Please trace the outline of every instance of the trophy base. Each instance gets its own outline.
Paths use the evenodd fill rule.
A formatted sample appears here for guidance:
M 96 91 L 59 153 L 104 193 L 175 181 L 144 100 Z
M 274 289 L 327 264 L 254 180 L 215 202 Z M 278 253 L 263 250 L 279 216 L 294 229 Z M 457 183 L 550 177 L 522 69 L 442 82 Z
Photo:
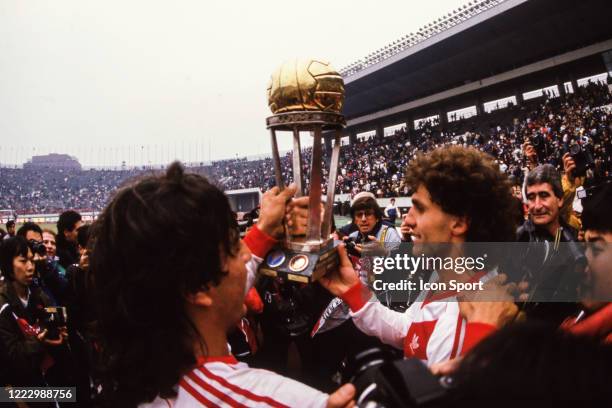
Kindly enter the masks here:
M 268 254 L 259 267 L 259 272 L 264 275 L 272 277 L 280 277 L 292 281 L 306 283 L 314 282 L 331 270 L 337 269 L 339 262 L 338 253 L 337 253 L 333 240 L 316 252 L 311 252 L 303 251 L 287 248 L 283 246 L 276 246 Z

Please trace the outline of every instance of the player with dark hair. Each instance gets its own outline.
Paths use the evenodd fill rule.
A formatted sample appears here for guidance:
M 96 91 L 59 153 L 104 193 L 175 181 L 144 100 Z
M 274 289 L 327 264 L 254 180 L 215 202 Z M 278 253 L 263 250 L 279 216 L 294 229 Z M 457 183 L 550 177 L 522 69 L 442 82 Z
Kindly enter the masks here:
M 252 285 L 257 265 L 273 245 L 285 211 L 285 204 L 295 191 L 293 187 L 280 192 L 275 188 L 263 195 L 259 220 L 242 242 L 226 195 L 203 177 L 195 174 L 185 174 L 179 163 L 173 163 L 164 176 L 151 176 L 119 191 L 92 227 L 90 268 L 94 276 L 98 321 L 104 361 L 102 380 L 103 402 L 111 406 L 135 406 L 146 402 L 156 406 L 233 405 L 259 405 L 342 406 L 351 400 L 354 390 L 349 384 L 330 396 L 295 381 L 264 370 L 255 370 L 236 360 L 228 348 L 227 334 L 245 313 L 244 299 L 247 289 Z M 171 236 L 168 240 L 155 239 L 163 236 Z

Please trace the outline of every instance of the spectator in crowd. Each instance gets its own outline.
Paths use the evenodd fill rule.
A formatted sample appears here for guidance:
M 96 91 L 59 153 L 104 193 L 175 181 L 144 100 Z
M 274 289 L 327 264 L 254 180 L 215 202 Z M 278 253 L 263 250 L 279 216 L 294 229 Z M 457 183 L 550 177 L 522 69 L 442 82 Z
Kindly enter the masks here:
M 529 172 L 526 181 L 526 196 L 530 218 L 518 230 L 518 241 L 539 241 L 562 242 L 576 241 L 576 231 L 569 227 L 561 217 L 561 209 L 563 205 L 563 190 L 561 184 L 561 177 L 553 165 L 547 164 L 540 166 Z
M 25 222 L 19 229 L 17 232 L 17 236 L 20 236 L 24 238 L 28 241 L 33 240 L 42 243 L 42 230 L 39 225 L 33 222 Z
M 315 406 L 345 406 L 352 398 L 355 389 L 348 384 L 329 396 L 297 382 L 264 370 L 255 370 L 235 360 L 227 346 L 227 332 L 235 327 L 244 312 L 244 295 L 252 284 L 256 265 L 276 241 L 288 198 L 296 191 L 290 187 L 279 193 L 276 188 L 263 195 L 259 220 L 241 242 L 227 198 L 203 177 L 193 174 L 186 175 L 178 162 L 169 167 L 165 176 L 150 177 L 121 190 L 96 222 L 91 237 L 93 243 L 90 266 L 94 275 L 99 328 L 105 365 L 102 388 L 105 403 L 113 406 L 206 405 L 252 405 L 261 404 Z M 174 238 L 165 241 L 150 238 L 169 235 Z M 207 240 L 199 240 L 204 231 Z
M 384 210 L 384 215 L 387 220 L 393 225 L 395 225 L 396 220 L 399 214 L 399 209 L 395 206 L 396 201 L 394 197 L 390 199 L 390 203 Z
M 31 246 L 33 252 L 35 265 L 35 275 L 33 285 L 39 287 L 47 295 L 49 305 L 55 306 L 58 305 L 63 306 L 67 294 L 67 281 L 60 271 L 59 266 L 55 266 L 55 262 L 50 262 L 46 252 L 47 245 L 43 243 L 43 231 L 38 224 L 31 222 L 26 222 L 17 230 L 17 235 L 25 238 Z
M 537 167 L 529 172 L 526 179 L 526 194 L 529 217 L 519 229 L 517 233 L 519 242 L 549 242 L 552 246 L 551 251 L 546 251 L 544 246 L 538 245 L 530 246 L 519 270 L 522 275 L 521 279 L 527 281 L 531 287 L 529 300 L 534 302 L 529 305 L 531 316 L 549 319 L 559 325 L 559 320 L 571 313 L 575 306 L 571 302 L 577 300 L 579 283 L 583 272 L 585 261 L 582 250 L 575 244 L 576 232 L 562 219 L 560 210 L 563 204 L 563 193 L 560 175 L 552 165 L 546 164 Z M 550 301 L 565 302 L 541 304 L 538 302 L 552 302 Z
M 75 330 L 84 338 L 93 341 L 95 334 L 93 328 L 95 320 L 95 306 L 92 302 L 93 279 L 89 269 L 89 252 L 88 245 L 91 225 L 83 225 L 78 228 L 77 234 L 78 240 L 79 262 L 68 267 L 67 274 L 70 286 L 71 296 L 69 304 L 69 309 L 71 317 L 71 321 Z
M 57 222 L 57 229 L 58 233 L 57 238 L 57 252 L 59 259 L 59 263 L 65 268 L 73 264 L 78 263 L 79 259 L 77 244 L 77 229 L 82 225 L 82 217 L 78 212 L 71 210 L 61 213 Z
M 43 243 L 45 247 L 46 251 L 47 258 L 47 262 L 52 269 L 56 269 L 60 276 L 65 277 L 66 275 L 66 270 L 59 263 L 59 258 L 57 255 L 56 236 L 55 232 L 48 229 L 44 229 L 42 234 L 43 238 Z
M 364 245 L 368 242 L 379 242 L 383 247 L 387 243 L 398 243 L 402 240 L 394 227 L 383 223 L 383 212 L 379 206 L 373 194 L 368 192 L 364 192 L 359 194 L 353 202 L 350 212 L 352 222 L 356 225 L 357 230 L 349 234 L 349 239 L 354 240 L 355 244 L 355 249 L 360 255 L 363 251 Z
M 6 227 L 7 236 L 6 234 L 3 239 L 7 239 L 12 237 L 15 236 L 15 232 L 16 226 L 15 220 L 8 220 L 5 225 Z
M 447 243 L 512 241 L 514 237 L 513 213 L 517 207 L 512 205 L 510 187 L 506 177 L 500 173 L 490 157 L 475 150 L 458 147 L 448 147 L 420 156 L 409 165 L 406 181 L 414 191 L 412 198 L 413 204 L 406 221 L 410 229 L 416 252 L 430 256 L 451 257 L 462 256 L 460 246 L 438 246 L 438 251 L 432 251 L 430 243 Z M 416 357 L 432 364 L 453 358 L 466 352 L 495 327 L 502 325 L 515 314 L 516 308 L 513 302 L 493 302 L 498 311 L 489 319 L 466 312 L 467 325 L 456 325 L 460 315 L 459 305 L 452 301 L 456 293 L 438 294 L 435 299 L 430 299 L 431 293 L 426 292 L 403 313 L 390 310 L 374 300 L 372 292 L 360 281 L 352 266 L 346 262 L 341 265 L 339 273 L 321 278 L 320 282 L 335 295 L 340 297 L 350 306 L 352 319 L 358 327 L 367 334 L 379 337 L 384 342 L 404 351 L 405 357 Z M 429 281 L 447 282 L 453 279 L 472 282 L 487 281 L 496 276 L 494 265 L 488 264 L 489 271 L 459 274 L 452 270 L 442 269 L 433 273 Z
M 9 366 L 2 369 L 7 373 L 7 381 L 14 386 L 27 386 L 70 385 L 70 373 L 66 365 L 68 361 L 67 332 L 65 327 L 56 328 L 49 326 L 45 308 L 50 305 L 50 301 L 40 289 L 32 285 L 35 271 L 33 254 L 26 240 L 21 235 L 5 241 L 0 248 L 0 269 L 5 279 L 5 283 L 0 290 L 0 347 L 5 349 L 9 358 Z
M 586 258 L 588 262 L 583 289 L 583 298 L 582 303 L 584 310 L 577 315 L 566 320 L 563 325 L 569 332 L 579 335 L 586 335 L 598 338 L 608 344 L 612 344 L 612 284 L 612 216 L 610 212 L 610 202 L 612 202 L 612 183 L 607 183 L 597 188 L 593 195 L 584 199 L 584 207 L 582 215 L 582 224 L 585 230 L 585 238 L 587 242 Z
M 452 122 L 443 126 L 438 122 L 426 122 L 414 130 L 401 129 L 389 137 L 355 141 L 341 148 L 340 167 L 336 192 L 354 195 L 360 191 L 371 191 L 386 198 L 409 195 L 410 191 L 402 180 L 403 170 L 419 151 L 424 152 L 447 145 L 459 145 L 476 148 L 495 157 L 499 168 L 523 181 L 525 164 L 532 169 L 539 164 L 552 164 L 561 171 L 567 161 L 565 153 L 578 146 L 594 159 L 588 163 L 586 173 L 578 179 L 579 184 L 603 177 L 612 171 L 612 117 L 603 106 L 612 103 L 612 97 L 605 85 L 592 83 L 559 97 L 540 100 L 526 101 L 521 105 Z M 66 208 L 79 208 L 98 211 L 103 208 L 112 192 L 127 180 L 150 171 L 141 169 L 120 170 L 16 169 L 0 168 L 0 208 L 11 208 L 21 213 L 48 213 L 59 212 Z M 219 161 L 193 168 L 194 171 L 215 180 L 226 189 L 257 188 L 266 189 L 274 184 L 274 169 L 271 158 L 251 160 L 241 158 Z M 292 179 L 292 152 L 282 157 L 281 167 L 284 180 Z M 575 178 L 564 178 L 564 193 L 571 197 L 577 186 Z M 311 148 L 303 149 L 304 174 L 308 172 Z M 567 221 L 575 228 L 579 228 L 575 218 L 570 216 Z M 565 199 L 564 213 L 570 209 L 571 199 Z M 531 146 L 528 150 L 522 149 L 525 142 Z

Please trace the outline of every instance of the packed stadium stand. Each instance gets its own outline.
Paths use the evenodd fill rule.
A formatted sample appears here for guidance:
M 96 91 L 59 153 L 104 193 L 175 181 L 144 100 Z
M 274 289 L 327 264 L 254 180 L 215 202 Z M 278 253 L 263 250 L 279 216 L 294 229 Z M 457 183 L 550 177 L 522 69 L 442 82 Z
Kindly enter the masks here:
M 487 0 L 467 5 L 342 69 L 346 90 L 345 114 L 347 123 L 341 154 L 337 193 L 350 194 L 365 190 L 373 192 L 379 197 L 405 196 L 411 194 L 402 182 L 404 170 L 414 154 L 447 144 L 464 144 L 488 152 L 498 159 L 501 170 L 522 180 L 524 163 L 521 146 L 525 141 L 536 142 L 541 161 L 561 167 L 561 157 L 573 145 L 580 145 L 592 159 L 590 171 L 594 176 L 609 176 L 612 169 L 610 76 L 606 74 L 612 71 L 612 28 L 607 14 L 597 12 L 608 7 L 605 0 L 572 1 L 568 0 Z M 113 191 L 127 180 L 152 170 L 82 170 L 76 166 L 56 166 L 35 157 L 22 168 L 0 168 L 0 209 L 12 209 L 20 213 L 50 213 L 72 208 L 97 211 L 103 208 Z M 271 158 L 252 160 L 243 157 L 190 168 L 215 180 L 227 190 L 255 188 L 267 189 L 275 182 Z M 291 180 L 291 152 L 283 157 L 283 172 L 286 180 Z M 306 148 L 303 162 L 307 174 L 310 155 Z

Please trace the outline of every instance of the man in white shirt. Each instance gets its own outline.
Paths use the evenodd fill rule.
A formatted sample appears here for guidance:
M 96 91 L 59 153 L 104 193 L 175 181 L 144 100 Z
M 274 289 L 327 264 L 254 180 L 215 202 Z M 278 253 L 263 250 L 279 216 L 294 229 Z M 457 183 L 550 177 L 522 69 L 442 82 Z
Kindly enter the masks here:
M 479 242 L 512 241 L 514 237 L 513 215 L 516 208 L 513 203 L 509 184 L 505 175 L 500 173 L 492 158 L 474 149 L 454 146 L 435 150 L 412 161 L 405 180 L 413 189 L 412 206 L 404 221 L 412 237 L 414 254 L 456 258 L 464 256 L 460 244 L 467 242 Z M 343 262 L 338 273 L 326 275 L 320 281 L 331 293 L 342 298 L 350 307 L 353 321 L 360 330 L 404 351 L 405 357 L 416 357 L 430 365 L 462 355 L 488 334 L 514 316 L 517 308 L 512 301 L 492 303 L 487 315 L 476 313 L 469 303 L 459 304 L 454 291 L 425 291 L 403 314 L 387 308 L 377 301 L 371 290 L 359 280 L 351 264 L 341 256 Z M 487 282 L 497 274 L 493 264 L 488 270 L 459 273 L 452 269 L 441 269 L 433 272 L 430 282 L 448 282 L 453 279 L 462 282 Z M 439 243 L 455 244 L 440 247 Z

